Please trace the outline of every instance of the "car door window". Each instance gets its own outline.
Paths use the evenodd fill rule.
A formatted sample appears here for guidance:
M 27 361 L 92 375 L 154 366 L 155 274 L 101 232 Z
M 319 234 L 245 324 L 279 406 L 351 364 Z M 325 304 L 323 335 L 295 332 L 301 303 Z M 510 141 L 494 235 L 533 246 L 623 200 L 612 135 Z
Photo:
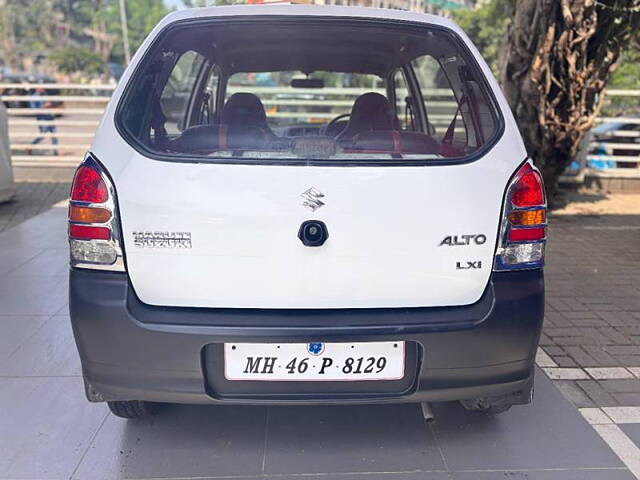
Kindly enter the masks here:
M 412 106 L 416 104 L 412 100 L 409 87 L 404 73 L 402 69 L 395 70 L 393 77 L 393 82 L 395 101 L 394 110 L 399 123 L 399 129 L 407 131 L 415 131 L 416 129 L 413 107 Z
M 496 118 L 489 99 L 464 59 L 461 55 L 453 55 L 437 59 L 429 55 L 417 57 L 411 62 L 424 99 L 428 117 L 435 130 L 435 138 L 444 143 L 462 149 L 476 148 L 484 144 L 497 129 Z
M 206 125 L 215 123 L 217 104 L 217 97 L 220 77 L 219 72 L 215 65 L 209 68 L 203 90 L 197 99 L 197 104 L 195 107 L 197 110 L 196 124 Z
M 467 143 L 466 131 L 462 115 L 460 115 L 458 100 L 438 60 L 426 54 L 412 61 L 412 66 L 424 100 L 429 123 L 429 130 L 435 138 L 442 140 L 447 134 L 454 144 L 463 145 Z
M 190 50 L 182 54 L 175 64 L 167 82 L 162 91 L 160 98 L 162 110 L 166 118 L 165 129 L 169 135 L 180 133 L 184 128 L 190 99 L 199 72 L 205 60 L 203 56 L 194 51 Z

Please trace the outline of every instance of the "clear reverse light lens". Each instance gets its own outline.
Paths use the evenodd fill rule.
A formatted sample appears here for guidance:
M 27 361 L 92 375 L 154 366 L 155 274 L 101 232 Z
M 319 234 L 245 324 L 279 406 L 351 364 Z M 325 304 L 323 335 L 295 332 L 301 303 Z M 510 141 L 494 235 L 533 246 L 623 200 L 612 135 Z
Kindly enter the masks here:
M 516 244 L 505 247 L 502 254 L 502 262 L 506 265 L 511 265 L 523 263 L 539 262 L 543 260 L 544 254 L 544 243 L 527 243 L 523 244 Z
M 107 242 L 95 241 L 86 241 L 71 239 L 70 242 L 70 252 L 72 260 L 79 263 L 91 263 L 109 265 L 115 263 L 118 257 L 117 251 Z

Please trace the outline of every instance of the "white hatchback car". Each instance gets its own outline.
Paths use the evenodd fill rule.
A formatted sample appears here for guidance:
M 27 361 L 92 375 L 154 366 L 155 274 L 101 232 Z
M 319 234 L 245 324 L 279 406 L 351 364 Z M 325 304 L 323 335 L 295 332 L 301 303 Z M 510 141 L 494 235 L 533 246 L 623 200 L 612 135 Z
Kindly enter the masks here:
M 547 204 L 540 175 L 527 158 L 515 121 L 489 69 L 458 26 L 443 18 L 395 10 L 297 5 L 216 7 L 175 12 L 164 18 L 137 52 L 111 99 L 90 151 L 75 176 L 70 207 L 70 310 L 89 401 L 107 401 L 114 414 L 131 418 L 148 413 L 157 402 L 278 404 L 461 401 L 470 410 L 497 412 L 531 401 L 536 348 L 543 320 L 543 263 Z

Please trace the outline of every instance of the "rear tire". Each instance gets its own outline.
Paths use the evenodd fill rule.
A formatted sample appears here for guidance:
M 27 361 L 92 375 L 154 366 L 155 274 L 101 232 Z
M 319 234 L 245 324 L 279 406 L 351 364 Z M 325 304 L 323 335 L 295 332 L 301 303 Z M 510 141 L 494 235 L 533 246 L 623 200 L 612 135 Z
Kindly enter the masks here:
M 154 404 L 149 402 L 136 400 L 130 401 L 111 401 L 107 402 L 109 409 L 116 416 L 127 419 L 133 419 L 142 418 L 153 415 L 157 410 L 157 406 Z

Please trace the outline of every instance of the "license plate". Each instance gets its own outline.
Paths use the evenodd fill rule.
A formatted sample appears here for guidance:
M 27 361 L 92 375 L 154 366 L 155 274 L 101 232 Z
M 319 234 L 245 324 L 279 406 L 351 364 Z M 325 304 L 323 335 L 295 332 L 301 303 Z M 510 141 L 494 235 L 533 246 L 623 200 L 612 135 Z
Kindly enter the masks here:
M 230 380 L 289 381 L 351 381 L 374 380 L 397 380 L 404 377 L 405 345 L 403 341 L 393 342 L 342 343 L 286 343 L 276 344 L 254 343 L 224 343 L 225 359 L 225 379 Z

